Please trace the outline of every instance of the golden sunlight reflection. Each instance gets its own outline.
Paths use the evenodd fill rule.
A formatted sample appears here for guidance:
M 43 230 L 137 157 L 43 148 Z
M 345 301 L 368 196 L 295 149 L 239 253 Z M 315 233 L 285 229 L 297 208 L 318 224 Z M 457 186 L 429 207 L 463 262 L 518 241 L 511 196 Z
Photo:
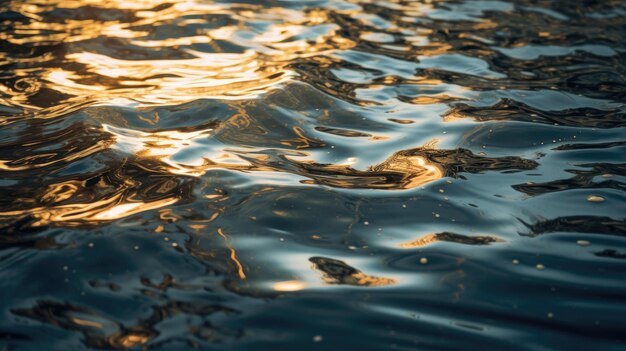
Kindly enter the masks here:
M 437 235 L 433 233 L 429 234 L 427 234 L 417 239 L 408 242 L 402 243 L 399 246 L 402 248 L 411 248 L 427 246 L 428 245 L 437 242 Z
M 26 110 L 22 116 L 51 119 L 91 106 L 115 105 L 136 108 L 174 105 L 201 99 L 250 100 L 281 86 L 303 72 L 296 66 L 313 62 L 324 70 L 337 64 L 332 53 L 357 48 L 361 40 L 393 50 L 419 46 L 422 57 L 448 50 L 441 44 L 430 42 L 433 32 L 425 28 L 409 30 L 403 27 L 403 20 L 393 23 L 376 15 L 365 15 L 359 7 L 369 1 L 351 1 L 352 5 L 328 9 L 308 7 L 294 9 L 267 5 L 210 3 L 188 0 L 97 1 L 93 0 L 36 0 L 28 3 L 10 2 L 10 7 L 26 16 L 28 20 L 15 22 L 15 31 L 0 33 L 0 39 L 15 45 L 43 46 L 63 42 L 63 49 L 50 51 L 36 59 L 24 58 L 13 74 L 19 78 L 14 85 L 0 85 L 0 103 Z M 418 148 L 394 152 L 381 163 L 363 167 L 358 154 L 346 155 L 345 162 L 321 163 L 317 150 L 328 146 L 325 142 L 311 136 L 300 126 L 290 126 L 289 133 L 279 140 L 281 150 L 231 146 L 224 139 L 232 130 L 245 129 L 255 122 L 244 108 L 221 125 L 180 130 L 160 130 L 158 114 L 154 121 L 140 118 L 155 127 L 155 131 L 137 130 L 108 121 L 96 130 L 107 135 L 83 147 L 71 146 L 59 151 L 0 159 L 0 170 L 14 172 L 42 169 L 91 158 L 107 150 L 115 150 L 115 155 L 139 168 L 161 175 L 201 177 L 213 168 L 258 174 L 261 182 L 282 182 L 356 189 L 400 190 L 413 188 L 442 178 L 446 175 L 445 165 L 430 157 L 428 150 L 434 149 L 434 142 Z M 145 184 L 124 174 L 121 179 L 108 179 L 97 196 L 86 197 L 87 181 L 68 180 L 49 185 L 39 202 L 23 202 L 22 206 L 0 213 L 0 217 L 33 216 L 37 227 L 57 222 L 65 225 L 114 220 L 177 203 L 181 195 L 165 193 L 152 198 L 138 192 Z M 434 88 L 443 82 L 437 79 L 408 74 L 416 83 L 432 85 L 435 93 L 412 98 L 413 104 L 434 104 L 464 97 L 465 92 L 443 93 Z M 385 6 L 416 14 L 432 10 L 431 4 L 385 2 Z M 336 128 L 327 128 L 320 131 L 341 136 L 367 136 L 370 141 L 383 141 L 387 137 Z M 368 30 L 353 34 L 341 32 L 342 24 L 336 22 L 338 15 L 354 20 L 357 26 L 369 25 Z M 87 15 L 58 21 L 55 12 L 59 9 L 76 11 L 89 6 Z M 385 282 L 360 273 L 351 278 L 371 285 Z M 245 275 L 233 248 L 231 257 L 243 279 Z M 387 75 L 381 87 L 395 82 L 398 77 Z M 28 63 L 48 63 L 34 70 Z M 42 92 L 48 99 L 32 98 Z M 164 28 L 176 27 L 173 36 Z M 3 123 L 13 117 L 0 117 Z M 410 123 L 395 118 L 395 123 Z M 400 43 L 399 37 L 409 38 Z
M 470 236 L 452 233 L 445 232 L 441 233 L 432 233 L 424 235 L 414 240 L 399 244 L 399 247 L 408 249 L 424 247 L 439 242 L 450 242 L 469 245 L 487 245 L 491 243 L 501 243 L 505 240 L 492 235 Z
M 352 285 L 368 287 L 379 287 L 383 286 L 394 285 L 398 283 L 397 279 L 378 276 L 374 276 L 366 274 L 342 261 L 330 258 L 322 257 L 312 257 L 308 260 L 312 263 L 314 269 L 322 272 L 323 274 L 322 280 L 327 284 L 331 284 Z
M 145 211 L 161 208 L 175 203 L 179 200 L 175 198 L 169 198 L 148 202 L 139 202 L 115 203 L 122 198 L 120 194 L 110 198 L 88 203 L 80 203 L 66 204 L 54 206 L 32 208 L 28 209 L 0 212 L 0 218 L 31 216 L 36 219 L 32 224 L 33 227 L 44 226 L 54 222 L 70 226 L 77 224 L 101 221 L 108 221 L 122 218 Z
M 472 344 L 508 347 L 527 340 L 546 349 L 570 339 L 568 333 L 602 345 L 626 340 L 626 333 L 617 333 L 622 310 L 614 307 L 619 287 L 626 292 L 619 264 L 626 261 L 626 247 L 614 245 L 626 229 L 626 220 L 619 208 L 626 173 L 622 153 L 626 140 L 619 133 L 626 125 L 623 29 L 618 25 L 626 22 L 626 0 L 585 1 L 493 0 L 0 0 L 0 272 L 9 297 L 0 301 L 6 327 L 0 330 L 2 350 L 46 344 L 94 350 L 215 349 L 255 349 L 290 343 L 294 349 L 319 349 L 418 348 L 473 349 Z M 526 338 L 541 331 L 541 338 Z
M 198 142 L 208 140 L 213 133 L 213 129 L 206 129 L 189 132 L 182 132 L 174 130 L 148 133 L 125 128 L 115 127 L 104 123 L 103 130 L 113 135 L 115 142 L 111 147 L 121 151 L 135 155 L 141 158 L 155 158 L 169 166 L 165 171 L 174 174 L 193 176 L 201 176 L 209 169 L 214 168 L 235 169 L 247 169 L 251 167 L 250 163 L 218 147 L 212 148 Z M 177 155 L 194 150 L 198 149 L 182 160 L 173 160 Z
M 348 158 L 343 164 L 319 164 L 304 157 L 286 157 L 291 161 L 296 163 L 308 172 L 298 173 L 306 176 L 310 176 L 314 179 L 303 183 L 315 183 L 344 188 L 364 188 L 393 190 L 410 189 L 443 178 L 445 174 L 445 170 L 442 165 L 435 163 L 428 159 L 427 154 L 429 150 L 433 150 L 438 140 L 433 140 L 422 147 L 396 152 L 381 163 L 371 166 L 365 170 L 357 170 L 351 167 L 356 161 L 356 157 Z
M 419 148 L 397 152 L 379 164 L 371 166 L 365 170 L 358 170 L 351 167 L 358 160 L 354 157 L 348 158 L 345 162 L 337 164 L 321 164 L 310 158 L 311 154 L 304 152 L 284 156 L 285 163 L 280 164 L 265 154 L 251 150 L 226 149 L 219 141 L 211 141 L 215 132 L 212 128 L 188 132 L 171 131 L 145 132 L 103 124 L 103 130 L 114 136 L 113 148 L 143 158 L 156 158 L 167 166 L 164 170 L 173 174 L 199 177 L 211 169 L 223 169 L 250 172 L 274 172 L 289 173 L 309 178 L 304 184 L 318 183 L 335 187 L 350 188 L 410 189 L 442 178 L 445 174 L 444 167 L 429 160 L 425 151 L 433 150 L 438 140 L 434 140 Z M 301 130 L 294 128 L 298 138 L 281 143 L 294 143 L 306 145 L 314 141 L 303 135 Z M 298 166 L 292 168 L 290 164 Z
M 237 272 L 240 279 L 244 280 L 246 279 L 246 275 L 245 275 L 243 266 L 237 257 L 235 248 L 232 245 L 229 237 L 223 232 L 222 228 L 218 228 L 217 231 L 218 235 L 222 237 L 225 241 L 231 253 L 230 258 L 237 268 Z
M 70 320 L 74 323 L 81 326 L 85 326 L 95 328 L 101 329 L 104 326 L 100 323 L 95 321 L 92 321 L 75 317 L 74 317 Z
M 287 281 L 277 282 L 272 285 L 272 289 L 276 291 L 283 292 L 293 292 L 302 290 L 306 288 L 306 283 L 296 280 L 290 280 L 292 281 Z
M 191 50 L 185 50 L 186 53 L 195 57 L 188 59 L 162 60 L 123 60 L 96 53 L 81 52 L 67 55 L 67 59 L 85 65 L 89 73 L 77 74 L 72 72 L 53 70 L 43 76 L 46 81 L 54 84 L 54 89 L 68 95 L 81 96 L 100 102 L 105 102 L 117 98 L 123 98 L 133 100 L 143 105 L 176 104 L 203 98 L 239 99 L 252 98 L 294 75 L 278 66 L 263 66 L 256 53 L 249 50 L 241 54 L 209 54 Z M 88 77 L 106 77 L 115 80 L 114 86 L 80 84 L 79 82 Z
M 29 15 L 30 22 L 16 22 L 16 30 L 11 33 L 0 33 L 0 39 L 18 45 L 28 44 L 37 45 L 54 42 L 66 42 L 62 66 L 52 66 L 38 72 L 35 86 L 54 90 L 65 95 L 59 105 L 92 104 L 113 104 L 120 99 L 131 100 L 141 105 L 165 105 L 178 104 L 203 98 L 236 99 L 250 99 L 268 91 L 297 76 L 289 66 L 294 60 L 312 56 L 341 47 L 355 46 L 354 42 L 343 40 L 336 41 L 337 24 L 329 24 L 328 13 L 320 10 L 301 11 L 277 7 L 268 8 L 249 4 L 210 4 L 194 1 L 103 1 L 39 0 L 26 5 L 14 2 L 10 4 L 16 11 Z M 85 6 L 106 9 L 124 14 L 124 22 L 114 16 L 90 19 L 75 19 L 61 21 L 44 21 L 50 11 L 57 9 L 75 9 Z M 101 51 L 99 42 L 109 38 L 137 48 L 133 53 L 118 51 L 115 45 Z M 7 104 L 25 107 L 36 113 L 42 106 L 20 100 L 23 96 L 9 93 Z M 181 28 L 175 37 L 161 36 L 152 32 L 164 24 L 171 24 Z M 216 27 L 213 19 L 228 15 L 233 21 Z M 18 68 L 15 76 L 33 76 L 32 72 Z M 42 118 L 51 112 L 47 109 L 36 114 Z M 224 52 L 224 42 L 236 49 Z M 51 55 L 48 60 L 59 59 Z M 257 23 L 264 23 L 261 30 Z
M 119 337 L 119 338 L 115 340 L 121 347 L 126 348 L 131 348 L 136 347 L 140 345 L 146 344 L 149 340 L 150 339 L 148 336 L 139 334 L 134 334 L 130 333 L 132 334 L 123 335 Z
M 122 218 L 134 214 L 141 212 L 166 206 L 170 205 L 176 202 L 176 199 L 166 199 L 147 203 L 129 203 L 117 205 L 110 208 L 104 211 L 95 214 L 92 218 L 96 220 L 110 220 Z

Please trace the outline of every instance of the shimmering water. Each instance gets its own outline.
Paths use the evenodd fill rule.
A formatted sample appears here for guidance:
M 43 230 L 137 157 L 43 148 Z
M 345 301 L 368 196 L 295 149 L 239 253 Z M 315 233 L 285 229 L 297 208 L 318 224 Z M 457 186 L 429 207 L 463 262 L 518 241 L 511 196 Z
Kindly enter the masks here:
M 626 38 L 626 2 L 616 0 L 418 1 L 390 0 L 230 1 L 174 0 L 10 0 L 0 6 L 0 350 L 155 349 L 306 350 L 624 350 L 626 341 L 626 162 Z

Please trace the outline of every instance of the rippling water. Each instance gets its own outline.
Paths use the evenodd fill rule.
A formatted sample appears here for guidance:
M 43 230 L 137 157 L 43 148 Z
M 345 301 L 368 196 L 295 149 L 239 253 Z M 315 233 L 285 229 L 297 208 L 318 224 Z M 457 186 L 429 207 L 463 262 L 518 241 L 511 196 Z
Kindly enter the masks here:
M 13 0 L 0 3 L 0 350 L 142 349 L 313 350 L 623 350 L 626 345 L 626 201 L 626 134 L 626 3 L 618 0 L 417 1 L 399 0 L 220 1 L 184 0 Z

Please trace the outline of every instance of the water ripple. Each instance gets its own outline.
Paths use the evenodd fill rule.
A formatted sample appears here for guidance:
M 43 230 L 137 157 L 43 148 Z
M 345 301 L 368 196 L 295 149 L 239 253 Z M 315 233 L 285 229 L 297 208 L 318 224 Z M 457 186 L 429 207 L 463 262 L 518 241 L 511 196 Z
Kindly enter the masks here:
M 34 0 L 0 3 L 0 311 L 0 344 L 8 349 L 199 349 L 258 350 L 289 347 L 301 349 L 426 350 L 489 348 L 503 350 L 594 349 L 619 350 L 624 345 L 623 264 L 626 257 L 624 130 L 626 119 L 626 6 L 623 1 L 468 1 L 273 0 L 269 1 L 141 0 Z

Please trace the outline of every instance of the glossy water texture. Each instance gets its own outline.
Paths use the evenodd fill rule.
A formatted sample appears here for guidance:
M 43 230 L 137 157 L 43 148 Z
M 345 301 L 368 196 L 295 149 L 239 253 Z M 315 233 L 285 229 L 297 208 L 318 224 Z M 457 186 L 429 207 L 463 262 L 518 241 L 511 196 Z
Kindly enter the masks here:
M 0 3 L 0 350 L 148 349 L 153 350 L 625 350 L 626 346 L 626 38 L 626 2 L 616 0 L 420 1 L 397 0 L 221 1 L 185 0 L 13 0 Z

